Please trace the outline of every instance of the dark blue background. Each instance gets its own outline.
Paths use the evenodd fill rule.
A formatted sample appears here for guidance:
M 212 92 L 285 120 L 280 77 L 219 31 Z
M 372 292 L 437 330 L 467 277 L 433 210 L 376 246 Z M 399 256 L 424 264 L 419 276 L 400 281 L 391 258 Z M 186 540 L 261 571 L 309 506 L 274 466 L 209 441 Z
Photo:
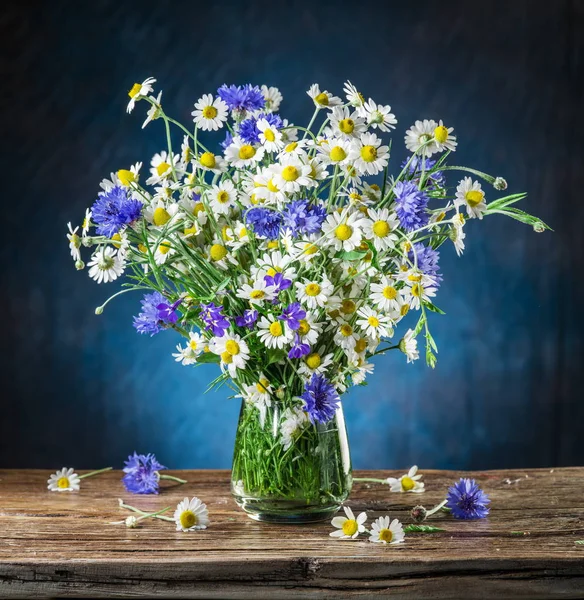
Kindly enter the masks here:
M 140 299 L 126 294 L 97 318 L 92 312 L 116 286 L 98 286 L 73 268 L 65 239 L 66 221 L 79 222 L 96 195 L 101 178 L 165 147 L 160 122 L 140 131 L 145 105 L 126 116 L 127 89 L 148 76 L 156 77 L 168 112 L 187 122 L 194 100 L 225 82 L 277 85 L 285 96 L 282 113 L 304 124 L 313 110 L 305 92 L 313 81 L 339 94 L 347 77 L 380 103 L 390 103 L 400 122 L 394 142 L 393 166 L 401 159 L 403 133 L 416 118 L 440 118 L 456 128 L 460 144 L 454 160 L 508 178 L 511 191 L 529 191 L 524 208 L 547 221 L 556 233 L 535 234 L 529 227 L 497 216 L 468 224 L 467 253 L 459 260 L 448 246 L 441 260 L 445 280 L 436 303 L 448 313 L 431 321 L 440 352 L 436 371 L 393 354 L 378 361 L 370 387 L 352 390 L 344 401 L 355 467 L 388 468 L 408 466 L 474 468 L 584 464 L 584 419 L 582 351 L 582 186 L 582 4 L 575 1 L 420 1 L 408 3 L 301 2 L 77 2 L 19 3 L 3 9 L 2 22 L 2 395 L 0 421 L 0 467 L 118 466 L 131 450 L 153 451 L 170 467 L 229 467 L 239 406 L 224 393 L 202 394 L 216 368 L 183 368 L 170 355 L 178 341 L 171 333 L 150 339 L 137 335 L 130 324 Z

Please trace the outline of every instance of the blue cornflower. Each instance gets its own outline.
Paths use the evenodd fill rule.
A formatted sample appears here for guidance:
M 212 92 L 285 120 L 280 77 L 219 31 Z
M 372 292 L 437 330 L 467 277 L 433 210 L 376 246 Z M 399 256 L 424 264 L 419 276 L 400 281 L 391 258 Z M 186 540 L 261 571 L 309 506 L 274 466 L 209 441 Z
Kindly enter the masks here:
M 283 274 L 280 272 L 278 272 L 273 276 L 268 275 L 264 276 L 264 280 L 267 285 L 273 287 L 277 293 L 284 290 L 290 288 L 292 281 L 284 278 Z
M 439 266 L 438 264 L 440 256 L 439 252 L 421 243 L 415 243 L 414 247 L 417 257 L 417 265 L 419 270 L 423 273 L 432 277 L 437 284 L 442 281 L 443 277 L 439 272 Z M 414 253 L 411 249 L 408 254 L 409 260 L 414 264 Z
M 402 227 L 407 231 L 412 231 L 426 225 L 429 219 L 426 210 L 429 198 L 424 192 L 419 190 L 415 183 L 409 181 L 401 182 L 396 183 L 394 188 L 396 207 L 396 213 Z
M 233 140 L 233 135 L 228 131 L 227 130 L 224 141 L 220 144 L 223 150 L 225 150 L 232 144 Z
M 282 217 L 280 213 L 266 208 L 256 207 L 248 210 L 245 216 L 246 222 L 253 227 L 253 230 L 256 235 L 270 239 L 277 239 L 279 235 L 282 221 Z
M 158 462 L 154 454 L 139 454 L 135 453 L 129 456 L 123 469 L 125 474 L 122 480 L 127 491 L 136 494 L 157 494 L 159 490 L 159 471 L 167 468 Z
M 230 325 L 229 321 L 222 312 L 223 308 L 221 305 L 217 306 L 212 302 L 208 304 L 200 304 L 200 318 L 205 324 L 205 330 L 212 330 L 213 334 L 221 338 Z
M 238 327 L 246 327 L 252 329 L 258 318 L 258 310 L 249 309 L 245 310 L 242 316 L 235 316 L 235 322 Z
M 288 358 L 294 358 L 298 359 L 309 354 L 311 350 L 310 346 L 306 343 L 302 341 L 300 335 L 297 333 L 295 337 L 294 345 L 291 348 L 288 354 Z
M 285 321 L 289 328 L 294 331 L 298 330 L 300 326 L 300 321 L 306 317 L 306 312 L 298 302 L 294 302 L 287 306 L 282 312 L 278 319 Z
M 116 186 L 107 191 L 101 192 L 91 208 L 92 220 L 99 226 L 95 229 L 99 235 L 103 235 L 110 238 L 116 233 L 125 225 L 131 223 L 140 217 L 142 210 L 142 203 L 128 196 L 127 190 L 120 186 Z
M 449 488 L 447 496 L 447 502 L 446 507 L 450 509 L 454 517 L 460 519 L 474 519 L 485 518 L 489 513 L 489 508 L 486 506 L 491 502 L 487 495 L 478 485 L 474 479 L 461 478 L 459 481 Z
M 171 305 L 160 292 L 156 291 L 150 294 L 146 294 L 141 301 L 142 309 L 138 316 L 134 317 L 133 325 L 138 332 L 142 334 L 148 333 L 152 336 L 158 333 L 168 325 L 176 323 L 178 319 L 178 315 L 175 311 L 181 301 L 180 300 Z
M 288 204 L 283 213 L 283 226 L 291 230 L 293 236 L 306 235 L 319 232 L 321 230 L 321 226 L 327 215 L 326 208 L 321 204 L 312 205 L 305 199 L 294 201 Z
M 283 124 L 282 120 L 279 115 L 271 113 L 266 114 L 261 112 L 257 117 L 251 117 L 241 122 L 239 129 L 239 135 L 247 144 L 260 144 L 260 139 L 259 137 L 260 131 L 257 127 L 257 122 L 263 118 L 273 127 L 277 129 L 281 128 Z
M 259 87 L 248 84 L 241 86 L 229 85 L 223 84 L 217 91 L 218 96 L 225 102 L 232 111 L 254 111 L 265 107 L 265 99 Z
M 324 376 L 314 373 L 310 382 L 306 384 L 304 393 L 300 396 L 304 401 L 303 409 L 308 415 L 309 419 L 313 424 L 317 423 L 326 423 L 334 417 L 336 410 L 340 404 L 340 398 L 334 387 Z
M 422 173 L 422 165 L 424 165 L 424 171 L 427 172 L 435 166 L 437 161 L 427 158 L 423 159 L 415 155 L 410 162 L 409 159 L 404 160 L 401 165 L 402 169 L 406 167 L 409 161 L 408 171 L 410 176 L 417 181 L 418 181 Z M 442 171 L 435 171 L 426 181 L 426 187 L 444 187 L 445 183 L 445 178 Z M 422 160 L 426 161 L 423 164 Z

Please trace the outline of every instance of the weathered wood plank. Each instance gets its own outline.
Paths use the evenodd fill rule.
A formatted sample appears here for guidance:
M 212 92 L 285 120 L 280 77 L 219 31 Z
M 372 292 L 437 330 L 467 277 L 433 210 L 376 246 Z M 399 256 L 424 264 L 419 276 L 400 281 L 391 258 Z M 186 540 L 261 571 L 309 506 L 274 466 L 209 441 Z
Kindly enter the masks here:
M 432 534 L 411 534 L 401 547 L 383 547 L 363 541 L 337 541 L 328 536 L 331 527 L 327 523 L 292 527 L 268 525 L 252 521 L 236 507 L 229 494 L 228 471 L 186 471 L 179 474 L 190 482 L 182 487 L 165 482 L 160 496 L 133 496 L 124 492 L 118 471 L 83 481 L 80 493 L 51 493 L 45 490 L 46 471 L 0 471 L 0 597 L 133 597 L 137 596 L 217 598 L 331 598 L 377 596 L 449 598 L 511 596 L 584 598 L 584 547 L 573 544 L 576 539 L 584 539 L 584 467 L 549 470 L 486 471 L 472 474 L 443 471 L 425 471 L 427 491 L 423 494 L 390 494 L 386 486 L 357 483 L 349 503 L 355 511 L 366 510 L 371 518 L 387 513 L 409 523 L 409 511 L 416 502 L 431 506 L 443 499 L 447 486 L 461 475 L 473 475 L 492 498 L 492 513 L 487 520 L 463 523 L 443 514 L 431 520 L 446 531 Z M 207 531 L 186 534 L 174 531 L 172 523 L 149 520 L 136 530 L 108 524 L 127 515 L 117 505 L 118 496 L 146 510 L 155 510 L 193 495 L 200 497 L 208 504 L 213 524 Z M 360 476 L 385 477 L 393 473 L 361 472 Z

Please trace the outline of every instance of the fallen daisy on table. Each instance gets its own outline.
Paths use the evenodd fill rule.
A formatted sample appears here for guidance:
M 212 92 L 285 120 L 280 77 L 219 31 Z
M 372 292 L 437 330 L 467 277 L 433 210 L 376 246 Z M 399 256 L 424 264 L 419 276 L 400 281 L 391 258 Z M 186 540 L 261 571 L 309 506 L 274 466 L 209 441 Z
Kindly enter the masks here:
M 347 517 L 337 516 L 332 519 L 331 524 L 338 529 L 328 534 L 332 537 L 343 539 L 354 539 L 361 533 L 366 531 L 364 524 L 367 520 L 367 516 L 365 512 L 361 512 L 356 519 L 351 508 L 347 506 L 342 506 Z
M 375 520 L 372 524 L 369 541 L 371 542 L 389 544 L 393 545 L 404 542 L 405 536 L 402 524 L 397 519 L 393 519 L 390 523 L 390 518 L 387 516 L 382 516 Z
M 199 498 L 194 497 L 190 500 L 186 497 L 178 505 L 174 515 L 174 520 L 176 524 L 176 530 L 186 532 L 196 530 L 206 529 L 209 523 L 209 516 L 206 504 L 202 503 Z
M 78 491 L 80 488 L 80 480 L 113 469 L 109 467 L 87 473 L 83 475 L 79 475 L 71 468 L 64 467 L 60 470 L 57 470 L 47 481 L 47 487 L 49 491 L 66 492 Z
M 390 492 L 407 492 L 420 493 L 424 492 L 425 484 L 420 481 L 423 476 L 422 474 L 418 474 L 418 467 L 415 465 L 409 469 L 408 473 L 403 475 L 399 478 L 390 477 L 385 479 L 371 478 L 354 478 L 353 481 L 369 482 L 380 483 L 390 485 Z

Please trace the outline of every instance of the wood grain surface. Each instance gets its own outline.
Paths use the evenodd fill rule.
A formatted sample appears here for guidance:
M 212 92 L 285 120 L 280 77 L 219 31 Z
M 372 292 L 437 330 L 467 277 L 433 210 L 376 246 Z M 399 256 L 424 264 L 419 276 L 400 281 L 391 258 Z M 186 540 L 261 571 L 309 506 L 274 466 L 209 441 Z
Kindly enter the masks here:
M 405 544 L 395 547 L 369 543 L 365 536 L 357 541 L 341 541 L 328 537 L 332 527 L 327 523 L 303 526 L 278 526 L 254 522 L 238 509 L 229 494 L 229 471 L 181 471 L 176 473 L 190 482 L 182 486 L 166 481 L 159 496 L 133 496 L 124 491 L 118 471 L 83 480 L 78 493 L 51 493 L 46 490 L 47 471 L 0 471 L 0 598 L 52 597 L 115 598 L 125 597 L 214 598 L 334 598 L 378 596 L 452 598 L 487 597 L 584 598 L 584 547 L 574 541 L 584 539 L 584 468 L 475 472 L 425 471 L 426 492 L 418 495 L 389 493 L 387 485 L 356 483 L 348 503 L 355 512 L 366 510 L 371 520 L 385 513 L 411 523 L 409 512 L 417 502 L 429 508 L 444 498 L 448 485 L 462 475 L 475 477 L 492 499 L 492 513 L 485 521 L 458 521 L 445 514 L 431 517 L 428 523 L 445 529 L 440 533 L 407 535 Z M 135 529 L 109 524 L 130 514 L 118 507 L 118 497 L 148 512 L 174 505 L 184 497 L 197 495 L 209 506 L 211 526 L 203 532 L 177 533 L 172 523 L 149 519 Z M 358 476 L 385 477 L 399 473 L 367 471 Z

